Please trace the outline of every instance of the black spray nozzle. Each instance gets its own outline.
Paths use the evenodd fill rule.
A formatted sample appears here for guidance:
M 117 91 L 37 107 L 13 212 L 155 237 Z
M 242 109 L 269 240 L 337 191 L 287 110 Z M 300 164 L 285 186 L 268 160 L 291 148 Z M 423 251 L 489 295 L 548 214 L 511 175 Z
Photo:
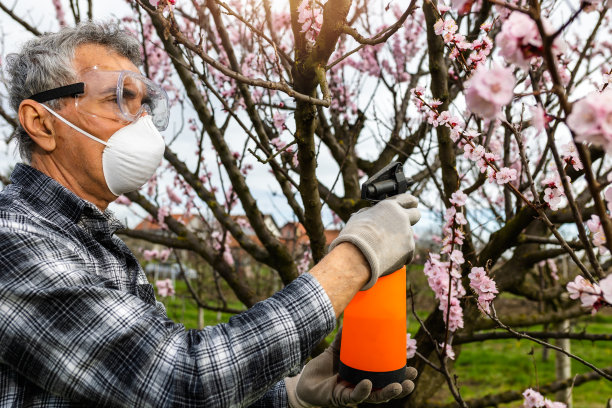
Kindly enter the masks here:
M 401 162 L 393 162 L 386 166 L 370 178 L 362 185 L 361 194 L 361 198 L 374 203 L 389 197 L 406 192 L 409 186 L 415 182 L 406 178 L 403 172 Z

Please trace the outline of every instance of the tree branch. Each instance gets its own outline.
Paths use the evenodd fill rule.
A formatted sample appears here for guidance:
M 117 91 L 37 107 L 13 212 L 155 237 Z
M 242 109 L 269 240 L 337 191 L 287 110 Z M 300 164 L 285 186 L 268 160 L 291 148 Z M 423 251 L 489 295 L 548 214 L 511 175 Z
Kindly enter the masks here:
M 504 403 L 521 400 L 524 398 L 520 391 L 507 391 L 497 394 L 490 394 L 480 398 L 477 398 L 466 401 L 467 405 L 471 408 L 477 408 L 494 407 Z M 539 392 L 543 394 L 549 394 L 561 390 L 581 385 L 587 382 L 601 379 L 601 376 L 595 372 L 590 372 L 582 374 L 560 381 L 556 381 L 546 385 L 540 386 Z M 431 408 L 454 408 L 458 406 L 456 403 L 441 405 L 430 405 Z M 608 375 L 612 375 L 612 366 L 601 370 Z
M 19 17 L 10 9 L 6 6 L 4 5 L 2 1 L 0 1 L 0 8 L 14 20 L 27 30 L 36 36 L 40 36 L 43 34 L 42 33 Z

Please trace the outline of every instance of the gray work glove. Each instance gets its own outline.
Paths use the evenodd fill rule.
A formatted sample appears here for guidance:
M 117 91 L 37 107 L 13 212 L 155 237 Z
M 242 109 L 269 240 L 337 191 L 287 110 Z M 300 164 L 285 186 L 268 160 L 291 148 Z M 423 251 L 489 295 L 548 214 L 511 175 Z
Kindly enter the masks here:
M 343 229 L 330 246 L 330 251 L 341 242 L 349 242 L 358 247 L 365 257 L 371 267 L 371 278 L 361 290 L 366 290 L 372 287 L 379 277 L 392 273 L 411 261 L 415 250 L 415 245 L 411 226 L 415 224 L 420 218 L 417 199 L 408 193 L 405 193 L 386 199 L 371 207 L 362 209 L 352 215 Z
M 383 403 L 395 398 L 402 398 L 413 392 L 414 386 L 412 380 L 416 378 L 417 370 L 411 367 L 406 367 L 407 373 L 407 379 L 401 383 L 392 383 L 379 390 L 372 391 L 372 384 L 370 380 L 363 380 L 354 386 L 339 378 L 338 373 L 341 338 L 341 331 L 339 331 L 333 342 L 324 352 L 307 363 L 300 374 L 294 377 L 285 378 L 285 382 L 290 408 L 337 407 L 354 406 L 362 402 L 371 403 Z

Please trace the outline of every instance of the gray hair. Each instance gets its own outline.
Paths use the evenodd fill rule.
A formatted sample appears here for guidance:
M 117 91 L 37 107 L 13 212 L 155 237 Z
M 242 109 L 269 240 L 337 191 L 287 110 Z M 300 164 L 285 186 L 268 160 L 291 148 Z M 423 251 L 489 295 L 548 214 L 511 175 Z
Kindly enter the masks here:
M 72 64 L 77 46 L 85 44 L 96 44 L 104 46 L 125 57 L 139 67 L 142 63 L 140 44 L 137 39 L 126 32 L 116 23 L 96 23 L 87 21 L 81 23 L 74 27 L 64 27 L 59 32 L 46 34 L 28 41 L 22 47 L 20 52 L 7 55 L 6 59 L 7 65 L 6 72 L 8 76 L 7 86 L 9 93 L 9 102 L 12 109 L 17 113 L 21 102 L 34 94 L 76 82 L 76 73 Z M 22 160 L 28 164 L 31 160 L 33 141 L 20 124 L 14 134 Z M 61 106 L 59 100 L 53 100 L 46 103 L 53 109 L 57 109 Z

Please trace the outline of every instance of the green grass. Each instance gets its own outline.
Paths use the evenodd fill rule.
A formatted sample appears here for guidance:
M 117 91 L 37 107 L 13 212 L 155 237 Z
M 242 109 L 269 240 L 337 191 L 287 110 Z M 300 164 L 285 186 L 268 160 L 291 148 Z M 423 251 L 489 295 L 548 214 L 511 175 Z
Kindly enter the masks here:
M 526 340 L 511 340 L 495 340 L 478 343 L 466 344 L 462 346 L 455 368 L 462 395 L 466 399 L 476 398 L 509 390 L 522 391 L 529 387 L 536 388 L 538 384 L 547 384 L 555 380 L 555 352 L 551 350 L 546 362 L 542 360 L 542 347 Z M 191 298 L 184 282 L 176 280 L 176 296 L 163 299 L 159 298 L 165 305 L 169 316 L 172 320 L 184 324 L 187 329 L 196 329 L 198 325 L 196 304 Z M 605 380 L 587 382 L 574 388 L 574 408 L 603 408 L 608 398 L 612 397 L 612 382 Z M 571 341 L 571 343 L 573 353 L 600 368 L 612 366 L 612 342 Z M 590 333 L 612 333 L 612 315 L 599 314 L 586 317 L 576 323 L 574 330 L 578 332 L 585 330 Z M 227 322 L 232 315 L 205 310 L 205 325 L 211 325 Z M 435 398 L 435 402 L 449 402 L 453 399 L 444 385 Z M 587 373 L 590 369 L 576 361 L 572 361 L 572 374 Z M 414 335 L 420 329 L 417 320 L 409 316 L 408 331 Z M 245 307 L 228 293 L 227 299 L 230 307 L 240 309 Z M 522 400 L 513 403 L 499 405 L 505 408 L 519 408 L 522 404 Z M 427 316 L 429 310 L 417 311 L 421 317 Z M 541 325 L 525 329 L 534 331 L 542 330 Z M 546 395 L 550 399 L 554 400 L 554 395 Z M 330 342 L 334 333 L 327 337 Z M 534 355 L 529 355 L 533 349 Z
M 511 340 L 497 340 L 463 345 L 458 360 L 455 364 L 455 373 L 458 377 L 462 395 L 465 399 L 478 398 L 491 393 L 498 393 L 509 390 L 522 391 L 530 387 L 536 389 L 539 384 L 543 385 L 555 381 L 555 352 L 550 350 L 546 362 L 542 357 L 542 347 L 530 341 L 509 339 Z M 604 407 L 607 400 L 612 397 L 612 381 L 602 380 L 588 382 L 575 388 L 573 394 L 574 408 Z M 612 344 L 608 342 L 596 342 L 571 340 L 571 352 L 600 368 L 612 366 Z M 580 328 L 586 326 L 589 333 L 610 333 L 612 329 L 612 316 L 597 316 L 583 320 L 576 327 Z M 588 367 L 572 359 L 572 374 L 579 374 L 591 371 Z M 501 405 L 499 406 L 517 408 L 522 406 L 522 401 Z M 442 399 L 448 402 L 453 400 L 446 391 Z M 528 330 L 542 330 L 542 327 L 534 326 Z M 549 399 L 554 400 L 554 395 L 546 395 Z

